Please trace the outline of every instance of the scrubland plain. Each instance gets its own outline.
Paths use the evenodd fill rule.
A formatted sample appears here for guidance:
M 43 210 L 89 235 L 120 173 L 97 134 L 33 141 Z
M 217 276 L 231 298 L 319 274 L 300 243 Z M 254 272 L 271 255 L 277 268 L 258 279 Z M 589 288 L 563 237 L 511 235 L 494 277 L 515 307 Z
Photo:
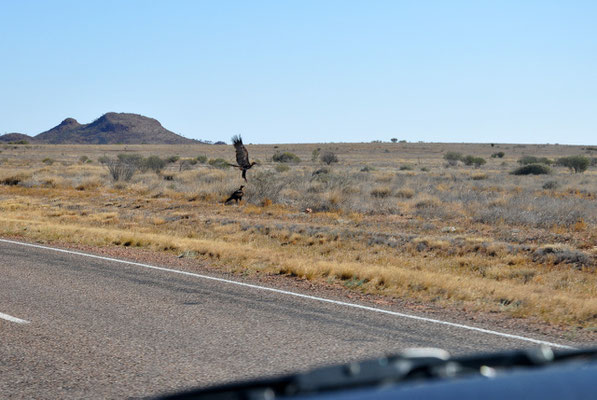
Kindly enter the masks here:
M 45 242 L 54 241 L 99 246 L 138 247 L 209 263 L 223 270 L 246 274 L 283 275 L 344 286 L 349 290 L 402 298 L 429 304 L 537 320 L 566 329 L 597 333 L 597 167 L 591 166 L 583 174 L 553 166 L 551 175 L 511 175 L 523 156 L 555 158 L 574 155 L 597 158 L 596 146 L 481 144 L 403 143 L 343 144 L 247 145 L 251 159 L 260 163 L 247 172 L 248 184 L 241 180 L 240 171 L 213 161 L 219 158 L 234 163 L 234 149 L 229 145 L 3 145 L 0 150 L 0 235 Z M 113 180 L 105 162 L 123 154 L 170 159 L 162 171 L 136 171 L 130 180 Z M 485 158 L 487 163 L 477 167 L 444 160 L 448 151 Z M 240 205 L 222 205 L 226 197 L 244 183 L 245 197 Z M 283 163 L 271 161 L 276 153 L 292 152 L 301 162 Z M 328 165 L 320 161 L 325 151 L 334 153 L 339 161 Z

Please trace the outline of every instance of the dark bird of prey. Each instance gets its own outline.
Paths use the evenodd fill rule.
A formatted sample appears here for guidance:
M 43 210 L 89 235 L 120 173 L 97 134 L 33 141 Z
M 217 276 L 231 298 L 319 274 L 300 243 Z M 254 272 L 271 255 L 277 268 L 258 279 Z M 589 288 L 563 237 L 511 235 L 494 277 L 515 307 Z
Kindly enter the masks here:
M 233 200 L 238 204 L 239 201 L 241 201 L 244 194 L 243 190 L 244 186 L 242 184 L 239 189 L 233 192 L 230 196 L 224 203 L 225 204 Z
M 242 139 L 239 134 L 232 137 L 232 142 L 235 148 L 236 152 L 236 157 L 237 165 L 233 164 L 228 164 L 234 167 L 239 168 L 242 172 L 242 178 L 247 182 L 246 175 L 246 171 L 256 164 L 255 162 L 249 162 L 248 152 L 243 144 Z

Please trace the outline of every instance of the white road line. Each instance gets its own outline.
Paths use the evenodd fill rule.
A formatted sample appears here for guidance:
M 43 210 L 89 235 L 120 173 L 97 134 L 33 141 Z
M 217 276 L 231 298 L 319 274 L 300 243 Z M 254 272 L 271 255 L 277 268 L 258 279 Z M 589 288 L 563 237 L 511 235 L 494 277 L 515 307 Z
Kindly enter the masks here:
M 99 259 L 107 261 L 133 265 L 145 268 L 163 271 L 231 284 L 261 290 L 317 301 L 339 305 L 363 310 L 416 320 L 474 331 L 497 336 L 565 349 L 575 349 L 574 347 L 556 343 L 490 330 L 467 325 L 407 314 L 351 303 L 297 293 L 289 291 L 256 285 L 220 278 L 178 270 L 154 266 L 146 264 L 123 260 L 80 252 L 27 243 L 4 239 L 0 239 L 0 242 L 43 249 L 58 252 Z
M 13 322 L 22 324 L 26 324 L 30 323 L 29 321 L 17 318 L 0 312 L 0 318 Z

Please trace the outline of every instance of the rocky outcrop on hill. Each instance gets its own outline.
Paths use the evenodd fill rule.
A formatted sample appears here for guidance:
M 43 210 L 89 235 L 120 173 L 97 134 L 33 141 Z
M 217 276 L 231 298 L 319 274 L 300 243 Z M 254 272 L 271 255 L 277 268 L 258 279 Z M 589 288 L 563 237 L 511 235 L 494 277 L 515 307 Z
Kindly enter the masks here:
M 199 142 L 176 134 L 166 129 L 155 119 L 136 114 L 126 113 L 117 113 L 109 112 L 89 124 L 81 124 L 72 118 L 67 118 L 55 127 L 34 137 L 35 142 L 53 144 L 190 144 Z
M 31 143 L 36 141 L 34 138 L 25 134 L 19 133 L 7 133 L 9 134 L 0 135 L 0 142 L 5 143 Z

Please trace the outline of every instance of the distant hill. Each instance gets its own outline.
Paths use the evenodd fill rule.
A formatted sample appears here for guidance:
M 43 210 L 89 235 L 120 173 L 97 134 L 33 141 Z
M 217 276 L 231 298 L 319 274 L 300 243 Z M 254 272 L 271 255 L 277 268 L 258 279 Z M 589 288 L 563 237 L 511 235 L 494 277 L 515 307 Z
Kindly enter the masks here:
M 57 126 L 34 137 L 35 141 L 39 143 L 58 144 L 189 144 L 201 142 L 191 139 L 185 138 L 166 129 L 155 119 L 132 113 L 117 113 L 109 112 L 89 124 L 81 124 L 72 118 L 67 118 Z
M 30 142 L 28 143 L 36 142 L 36 140 L 32 137 L 25 134 L 19 133 L 7 133 L 9 134 L 0 135 L 0 142 L 6 143 L 13 142 L 11 143 L 24 142 Z

